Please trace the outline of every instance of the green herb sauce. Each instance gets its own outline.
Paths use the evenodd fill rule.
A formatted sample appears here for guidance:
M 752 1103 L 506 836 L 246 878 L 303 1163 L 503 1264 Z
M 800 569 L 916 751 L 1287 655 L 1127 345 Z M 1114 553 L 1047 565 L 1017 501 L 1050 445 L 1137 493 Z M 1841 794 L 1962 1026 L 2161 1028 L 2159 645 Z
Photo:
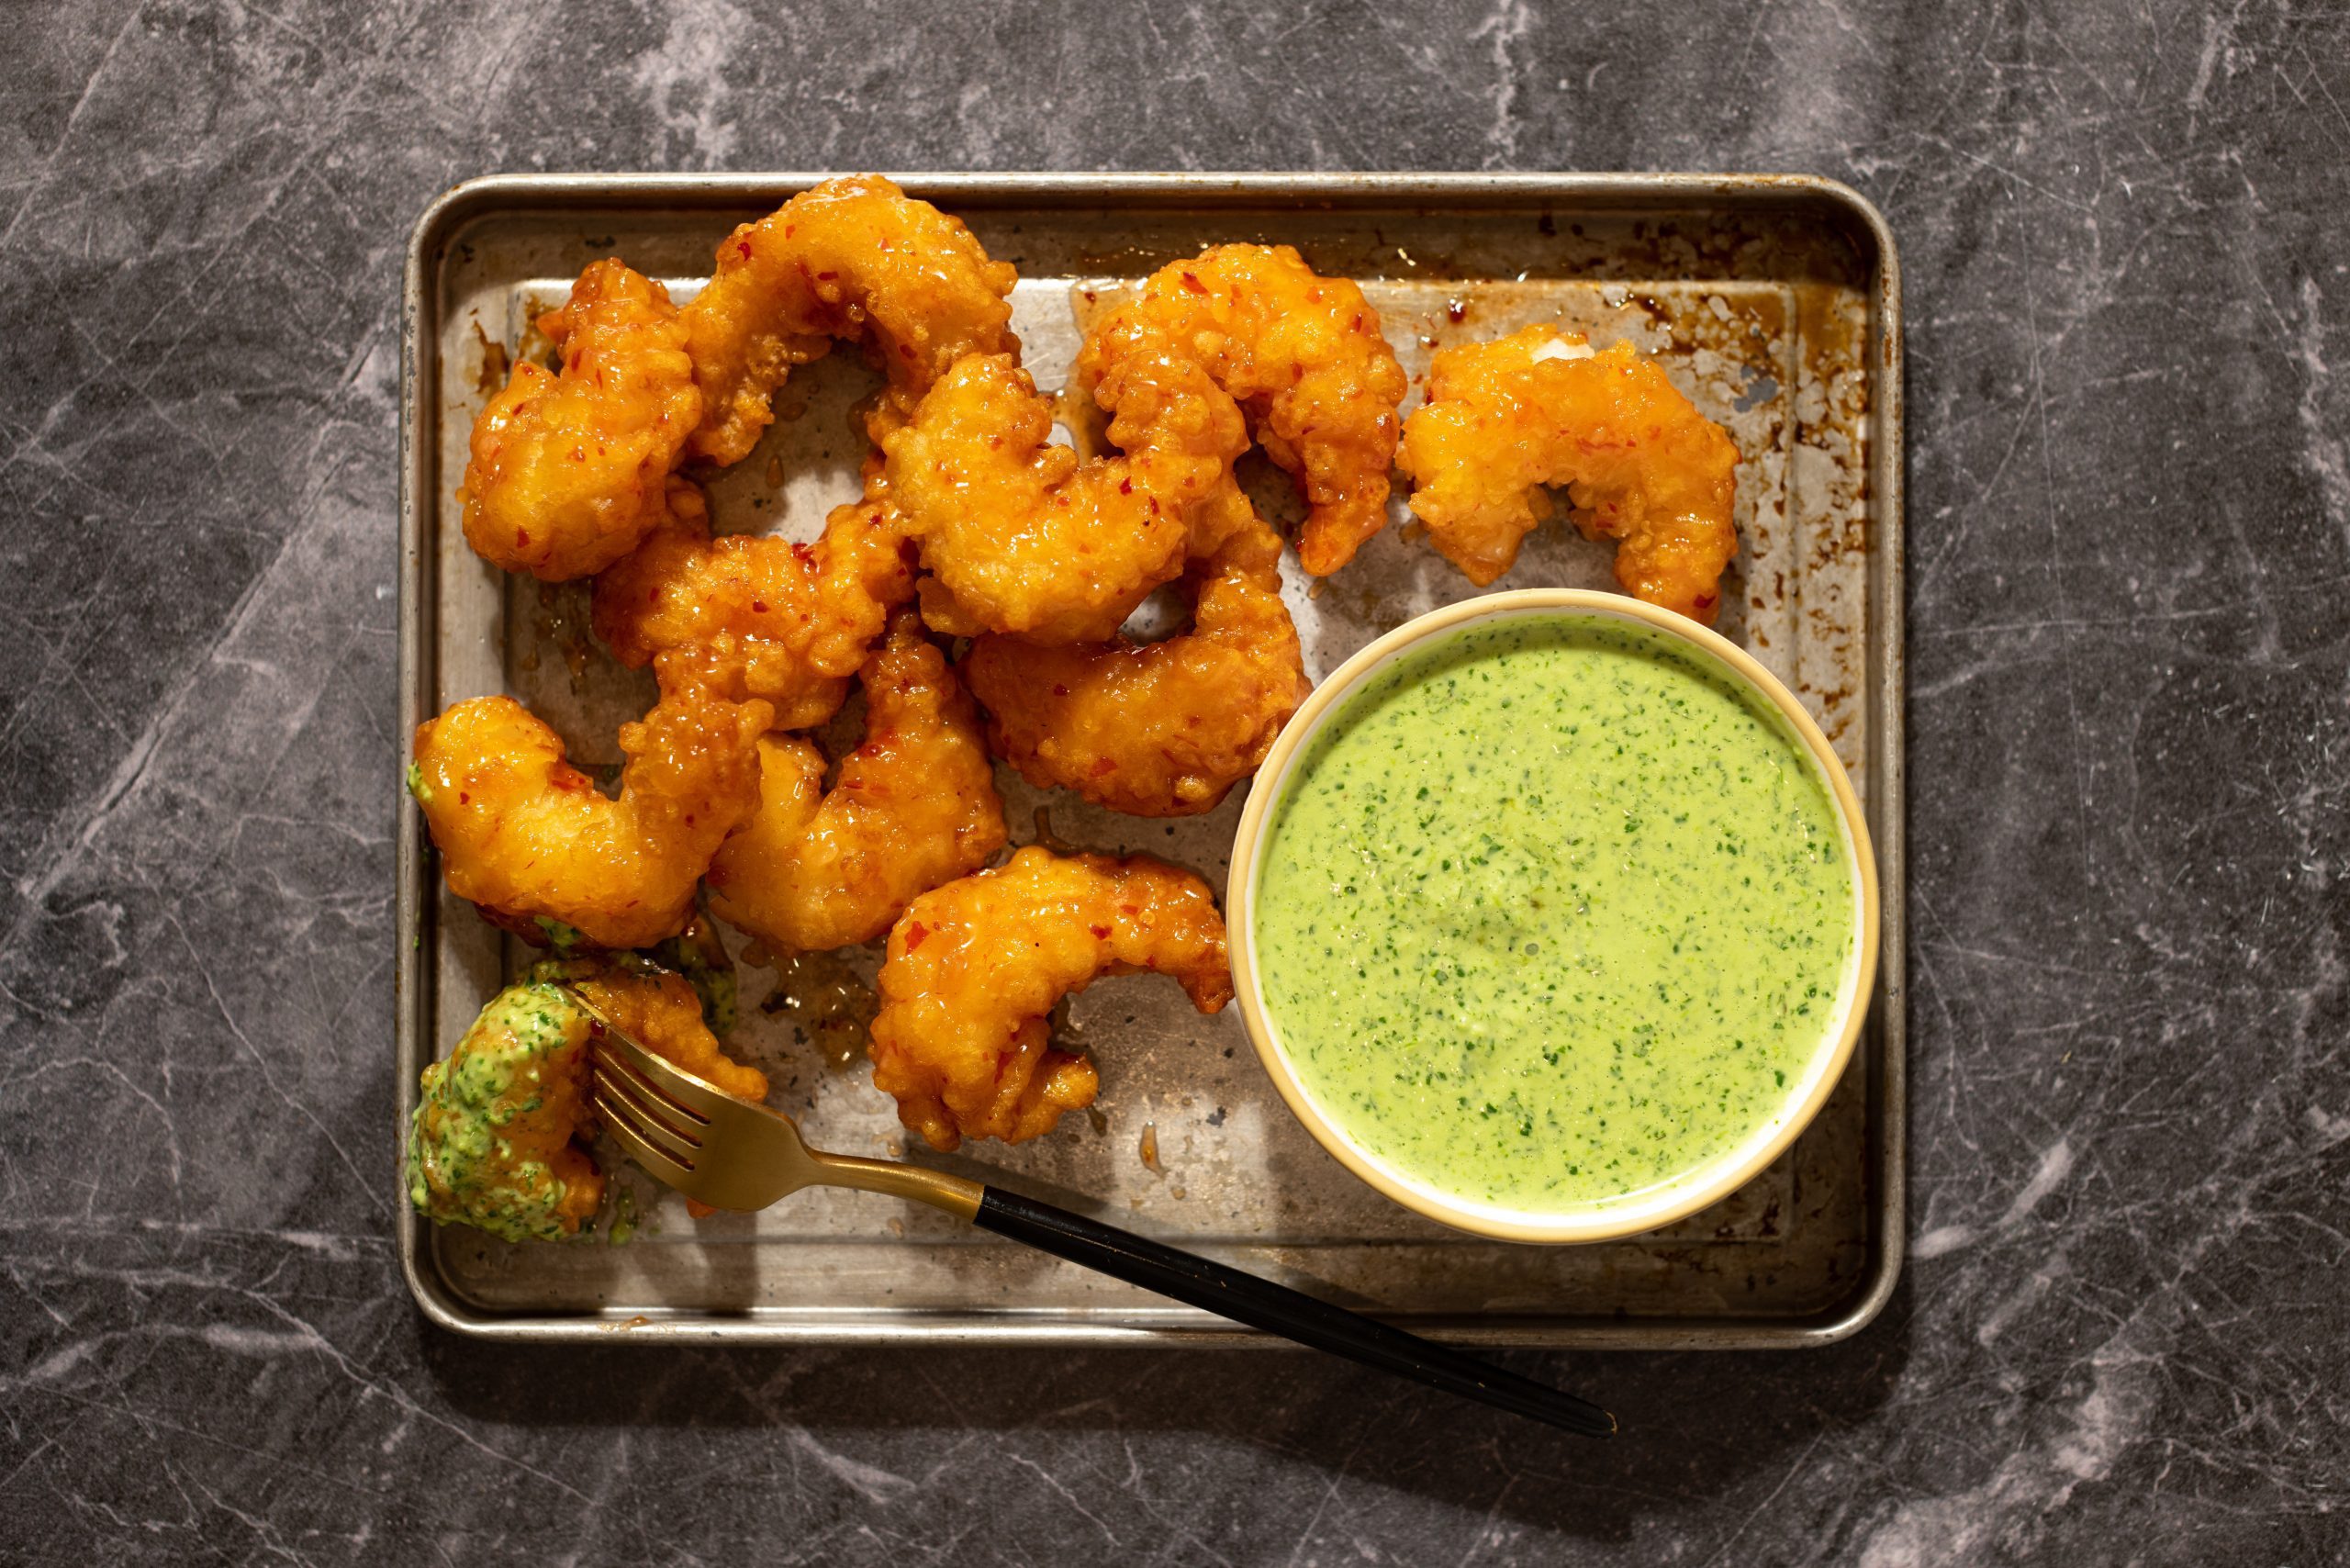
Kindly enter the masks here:
M 412 1205 L 435 1221 L 472 1225 L 510 1240 L 560 1238 L 571 1233 L 559 1213 L 568 1185 L 536 1151 L 550 1140 L 544 1124 L 549 1094 L 560 1082 L 574 1101 L 590 1019 L 565 990 L 553 983 L 536 982 L 510 986 L 492 999 L 446 1060 L 427 1066 L 421 1077 L 422 1098 L 411 1127 L 407 1167 Z M 553 1140 L 558 1148 L 568 1129 L 556 1129 Z
M 1833 801 L 1785 719 L 1684 644 L 1628 622 L 1562 612 L 1483 622 L 1403 657 L 1348 697 L 1315 736 L 1274 809 L 1256 887 L 1254 939 L 1267 1011 L 1305 1090 L 1334 1126 L 1403 1173 L 1458 1197 L 1525 1212 L 1555 1212 L 1665 1186 L 1707 1163 L 1775 1118 L 1822 1047 L 1853 947 L 1854 890 Z

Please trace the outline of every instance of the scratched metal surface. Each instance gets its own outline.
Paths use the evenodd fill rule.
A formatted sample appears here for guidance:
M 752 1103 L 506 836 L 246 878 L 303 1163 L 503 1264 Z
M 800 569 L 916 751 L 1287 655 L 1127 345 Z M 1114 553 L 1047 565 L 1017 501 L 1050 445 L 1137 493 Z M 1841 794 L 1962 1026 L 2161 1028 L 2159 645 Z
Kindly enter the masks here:
M 1543 319 L 1650 351 L 1739 443 L 1741 549 L 1721 625 L 1794 686 L 1821 721 L 1869 804 L 1887 879 L 1889 987 L 1899 986 L 1898 417 L 1882 370 L 1897 344 L 1888 256 L 1841 196 L 1801 182 L 1357 181 L 1227 185 L 1121 180 L 931 180 L 925 187 L 1022 271 L 1013 320 L 1040 387 L 1058 387 L 1091 313 L 1159 263 L 1227 238 L 1296 242 L 1320 269 L 1360 278 L 1417 388 L 1432 348 Z M 741 962 L 744 1023 L 732 1041 L 822 1147 L 932 1160 L 1073 1204 L 1317 1291 L 1472 1340 L 1539 1344 L 1740 1345 L 1824 1342 L 1873 1316 L 1899 1260 L 1900 1010 L 1885 1007 L 1818 1122 L 1765 1175 L 1714 1209 L 1651 1237 L 1576 1249 L 1516 1247 L 1460 1236 L 1398 1209 L 1350 1177 L 1293 1124 L 1257 1066 L 1235 1012 L 1203 1020 L 1161 980 L 1105 980 L 1070 1003 L 1064 1033 L 1094 1050 L 1104 1085 L 1095 1110 L 1029 1146 L 973 1145 L 954 1158 L 912 1148 L 848 1046 L 875 953 L 793 968 Z M 614 1204 L 636 1222 L 628 1245 L 517 1246 L 405 1220 L 410 1283 L 436 1317 L 477 1333 L 560 1338 L 615 1331 L 760 1338 L 1231 1337 L 1220 1321 L 872 1194 L 811 1192 L 760 1215 L 696 1219 L 605 1148 Z M 586 644 L 584 586 L 546 590 L 487 568 L 463 545 L 453 496 L 472 418 L 510 356 L 545 352 L 531 325 L 586 261 L 614 251 L 689 295 L 718 237 L 791 188 L 778 181 L 508 182 L 427 235 L 411 284 L 405 693 L 414 720 L 468 695 L 507 690 L 554 722 L 585 767 L 615 763 L 614 730 L 650 703 L 651 684 Z M 853 497 L 865 443 L 851 411 L 878 381 L 849 351 L 794 373 L 761 449 L 709 483 L 719 527 L 811 537 L 828 506 Z M 402 1117 L 412 1103 L 414 1073 L 529 957 L 445 894 L 409 823 L 403 841 Z M 1315 588 L 1291 564 L 1287 589 L 1315 678 L 1382 631 L 1475 590 L 1415 537 L 1399 499 L 1393 525 L 1348 569 Z M 1014 839 L 1160 854 L 1222 883 L 1239 801 L 1174 824 L 1119 817 L 998 771 Z M 1504 587 L 1607 584 L 1607 553 L 1556 524 L 1536 534 Z M 1267 470 L 1251 487 L 1278 520 L 1297 512 L 1285 480 Z

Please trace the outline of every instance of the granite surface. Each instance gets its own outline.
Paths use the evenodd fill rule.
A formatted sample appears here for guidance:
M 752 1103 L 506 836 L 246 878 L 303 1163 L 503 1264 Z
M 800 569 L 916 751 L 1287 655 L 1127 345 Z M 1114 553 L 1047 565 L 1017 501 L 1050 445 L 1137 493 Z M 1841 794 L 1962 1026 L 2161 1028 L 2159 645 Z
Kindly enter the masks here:
M 12 6 L 0 151 L 0 1558 L 21 1562 L 1866 1562 L 2277 1563 L 2350 1560 L 2350 1062 L 2345 1062 L 2345 699 L 2350 699 L 2350 12 L 2318 5 L 1575 6 L 988 7 L 91 0 Z M 446 185 L 486 170 L 797 167 L 1752 169 L 1833 174 L 1881 204 L 1905 248 L 1910 410 L 1913 1258 L 1893 1307 L 1852 1341 L 1810 1354 L 1516 1358 L 1606 1394 L 1636 1425 L 1607 1447 L 1550 1437 L 1301 1354 L 516 1351 L 456 1341 L 422 1323 L 399 1283 L 389 1222 L 397 264 L 411 219 Z

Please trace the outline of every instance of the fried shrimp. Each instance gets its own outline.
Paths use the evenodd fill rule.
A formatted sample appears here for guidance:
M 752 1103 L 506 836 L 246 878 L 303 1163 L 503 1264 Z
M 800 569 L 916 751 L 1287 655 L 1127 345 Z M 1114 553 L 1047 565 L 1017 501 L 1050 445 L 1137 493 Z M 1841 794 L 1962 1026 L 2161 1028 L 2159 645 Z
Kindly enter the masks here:
M 1315 577 L 1336 572 L 1385 523 L 1390 468 L 1398 440 L 1397 409 L 1408 384 L 1376 315 L 1354 282 L 1315 274 L 1293 247 L 1228 243 L 1163 268 L 1145 282 L 1138 296 L 1111 311 L 1089 336 L 1076 366 L 1077 383 L 1113 413 L 1122 412 L 1117 370 L 1134 355 L 1174 352 L 1197 359 L 1215 382 L 1247 409 L 1255 436 L 1273 462 L 1294 477 L 1311 510 L 1296 543 L 1302 565 Z
M 1430 541 L 1476 585 L 1489 584 L 1513 565 L 1524 536 L 1550 512 L 1552 502 L 1539 486 L 1568 485 L 1574 523 L 1586 537 L 1618 541 L 1614 575 L 1626 592 L 1710 624 L 1720 603 L 1719 577 L 1738 549 L 1732 508 L 1738 452 L 1727 433 L 1675 390 L 1659 365 L 1623 342 L 1595 354 L 1580 336 L 1539 325 L 1502 339 L 1439 350 L 1430 363 L 1427 402 L 1405 424 L 1400 465 L 1416 482 L 1409 506 L 1427 525 Z
M 813 546 L 761 535 L 711 535 L 706 504 L 698 490 L 679 480 L 671 487 L 669 518 L 632 554 L 600 575 L 594 588 L 593 627 L 624 666 L 654 666 L 665 693 L 699 692 L 726 700 L 768 702 L 777 729 L 800 729 L 822 723 L 838 710 L 869 645 L 884 630 L 890 608 L 912 599 L 915 585 L 892 514 L 879 501 L 865 500 L 834 509 Z
M 766 1097 L 769 1085 L 764 1071 L 728 1058 L 707 1023 L 700 997 L 687 977 L 624 955 L 620 960 L 568 960 L 542 963 L 533 969 L 533 978 L 564 980 L 616 1028 L 647 1050 L 727 1093 L 756 1102 Z
M 996 631 L 1051 643 L 1104 640 L 1153 588 L 1177 576 L 1192 547 L 1194 522 L 1220 512 L 1237 493 L 1229 479 L 1229 462 L 1244 449 L 1247 437 L 1238 408 L 1194 364 L 1179 356 L 1136 353 L 1103 379 L 1103 400 L 1119 399 L 1107 436 L 1123 454 L 1081 462 L 1070 447 L 1050 444 L 1052 406 L 1011 356 L 974 356 L 956 364 L 921 401 L 910 424 L 884 438 L 889 502 L 901 513 L 930 575 L 921 586 L 924 616 L 935 630 L 959 636 Z
M 901 422 L 934 380 L 965 354 L 1017 353 L 1008 298 L 1017 276 L 1012 265 L 992 262 L 965 225 L 876 174 L 833 179 L 805 191 L 763 219 L 739 227 L 719 246 L 711 281 L 683 310 L 694 372 L 704 403 L 692 453 L 717 464 L 734 463 L 749 453 L 773 418 L 771 398 L 791 368 L 824 355 L 836 339 L 862 340 L 890 386 L 867 423 L 876 440 Z
M 1192 815 L 1213 809 L 1235 783 L 1252 774 L 1307 689 L 1298 634 L 1281 596 L 1279 535 L 1255 520 L 1189 575 L 1195 600 L 1189 632 L 1140 646 L 1127 640 L 1079 647 L 1042 647 L 1002 636 L 976 640 L 962 669 L 988 713 L 993 749 L 1036 786 L 1061 786 L 1110 809 L 1150 818 Z
M 1058 1001 L 1102 975 L 1150 971 L 1175 977 L 1201 1013 L 1215 1013 L 1233 996 L 1224 923 L 1200 878 L 1149 857 L 1059 857 L 1035 846 L 1020 849 L 1005 866 L 953 881 L 913 901 L 890 935 L 878 985 L 882 1004 L 870 1031 L 875 1085 L 898 1099 L 901 1119 L 936 1149 L 953 1150 L 964 1137 L 1021 1141 L 1046 1133 L 1064 1112 L 1091 1103 L 1099 1081 L 1090 1060 L 1051 1047 L 1046 1016 Z
M 822 950 L 868 942 L 884 934 L 915 896 L 980 868 L 1006 840 L 1005 823 L 984 741 L 972 703 L 943 654 L 922 636 L 918 619 L 907 610 L 860 673 L 867 704 L 864 739 L 843 759 L 834 789 L 822 792 L 825 757 L 804 739 L 771 735 L 760 741 L 761 794 L 757 813 L 723 844 L 708 874 L 715 913 L 780 951 Z
M 445 1059 L 427 1066 L 420 1076 L 421 1099 L 411 1123 L 407 1159 L 407 1186 L 413 1208 L 436 1222 L 471 1225 L 509 1240 L 556 1239 L 574 1235 L 600 1204 L 604 1181 L 582 1145 L 591 1118 L 586 1052 L 590 1019 L 559 985 L 536 982 L 511 986 L 492 998 Z
M 565 747 L 553 730 L 518 703 L 500 695 L 463 701 L 417 728 L 409 782 L 442 861 L 449 888 L 497 923 L 543 940 L 549 924 L 570 928 L 591 944 L 616 949 L 649 946 L 680 930 L 691 913 L 696 884 L 726 836 L 756 809 L 756 737 L 768 727 L 771 712 L 766 702 L 729 703 L 687 695 L 665 699 L 641 722 L 621 726 L 619 741 L 627 760 L 618 799 L 607 797 L 565 758 Z
M 599 1205 L 605 1182 L 584 1147 L 594 1128 L 588 1047 L 599 1023 L 578 997 L 643 1047 L 732 1094 L 759 1101 L 769 1087 L 763 1072 L 728 1058 L 705 1024 L 697 992 L 683 977 L 637 960 L 574 959 L 539 964 L 526 981 L 508 987 L 490 1001 L 445 1060 L 426 1067 L 408 1148 L 408 1185 L 412 1206 L 436 1222 L 468 1224 L 511 1240 L 556 1239 L 575 1234 Z
M 591 575 L 627 554 L 663 518 L 664 484 L 702 415 L 703 401 L 686 347 L 687 330 L 663 286 L 613 259 L 594 263 L 581 274 L 565 306 L 539 319 L 563 353 L 559 373 L 524 360 L 476 419 L 463 487 L 463 531 L 476 553 L 500 567 L 554 582 Z

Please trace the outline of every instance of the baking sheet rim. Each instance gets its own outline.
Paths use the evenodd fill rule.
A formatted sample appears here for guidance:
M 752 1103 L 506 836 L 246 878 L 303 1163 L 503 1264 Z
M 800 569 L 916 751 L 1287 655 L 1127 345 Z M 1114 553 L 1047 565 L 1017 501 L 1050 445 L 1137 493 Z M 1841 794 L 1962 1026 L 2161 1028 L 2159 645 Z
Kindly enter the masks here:
M 1855 1335 L 1880 1314 L 1897 1287 L 1906 1249 L 1906 855 L 1902 327 L 1898 252 L 1882 213 L 1855 189 L 1806 174 L 1464 173 L 957 173 L 893 174 L 911 194 L 976 208 L 1070 198 L 1154 207 L 1285 200 L 1331 207 L 1514 207 L 1539 200 L 1617 211 L 1725 202 L 1741 206 L 1808 199 L 1853 220 L 1873 242 L 1867 362 L 1871 376 L 1869 611 L 1871 820 L 1884 895 L 1868 1125 L 1876 1188 L 1868 1269 L 1848 1300 L 1820 1319 L 1609 1319 L 1411 1316 L 1412 1327 L 1467 1344 L 1547 1349 L 1790 1349 L 1825 1346 Z M 455 185 L 426 208 L 412 230 L 404 270 L 399 427 L 399 698 L 405 722 L 419 718 L 429 669 L 431 579 L 425 569 L 423 501 L 438 485 L 423 398 L 437 377 L 438 327 L 427 332 L 434 271 L 451 233 L 503 207 L 646 206 L 684 198 L 747 208 L 774 205 L 825 174 L 533 174 L 487 175 Z M 857 1313 L 855 1322 L 799 1310 L 744 1316 L 489 1313 L 473 1306 L 428 1269 L 430 1224 L 402 1204 L 396 1219 L 403 1278 L 421 1312 L 441 1327 L 473 1338 L 531 1342 L 683 1341 L 763 1344 L 957 1343 L 1245 1345 L 1281 1342 L 1247 1329 L 1199 1323 L 1109 1322 L 1014 1311 Z M 397 827 L 395 1170 L 417 1101 L 417 1075 L 438 1050 L 425 1036 L 427 968 L 419 961 L 431 921 L 420 820 L 400 798 Z

